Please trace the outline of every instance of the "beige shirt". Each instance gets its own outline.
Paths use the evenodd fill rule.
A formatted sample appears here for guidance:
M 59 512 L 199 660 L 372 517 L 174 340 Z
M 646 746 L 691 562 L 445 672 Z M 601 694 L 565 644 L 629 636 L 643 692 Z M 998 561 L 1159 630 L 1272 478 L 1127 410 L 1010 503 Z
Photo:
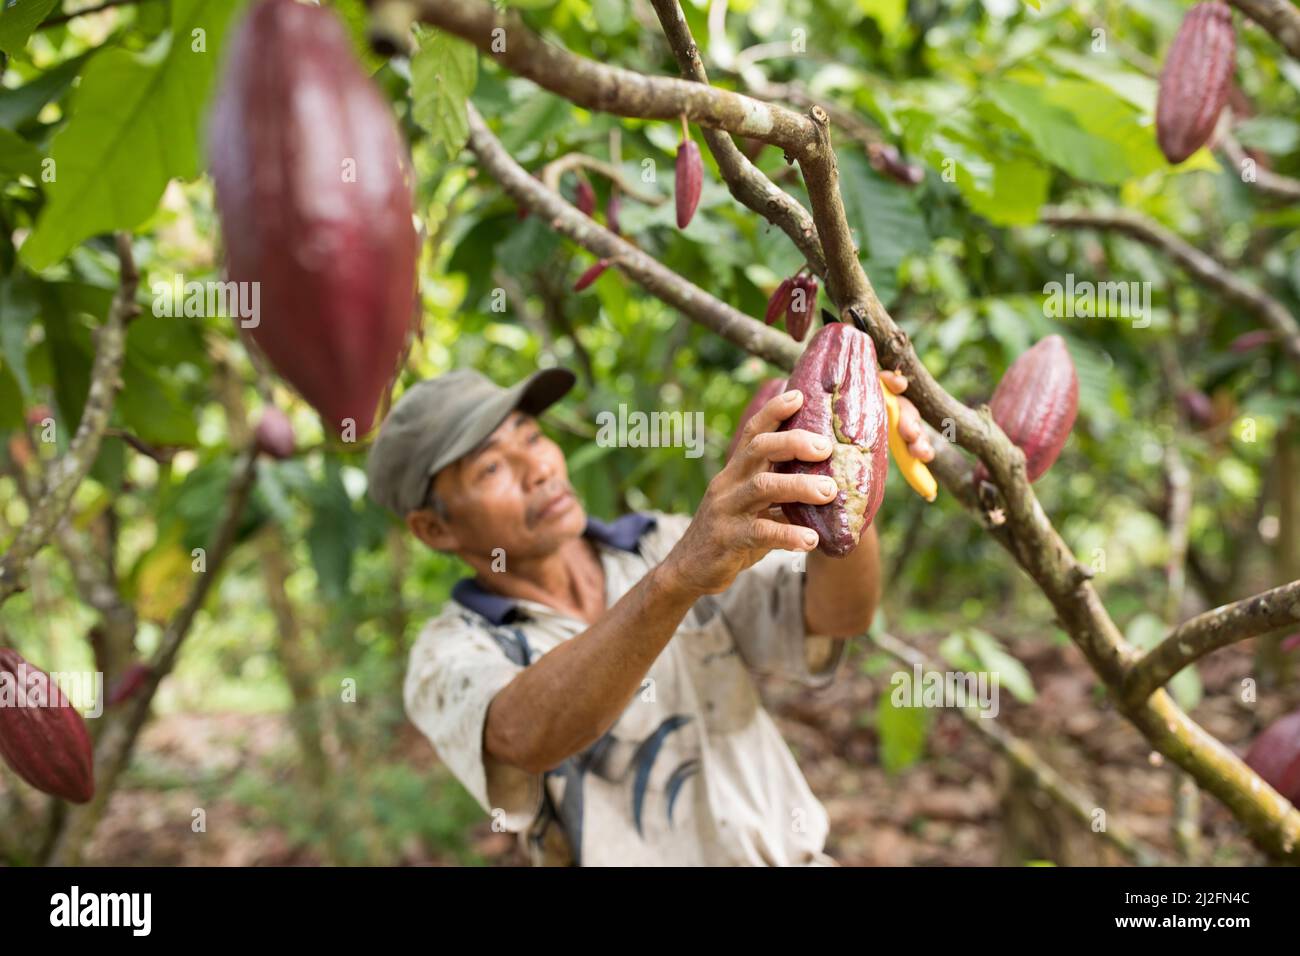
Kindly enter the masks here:
M 823 851 L 829 823 L 758 695 L 751 672 L 779 674 L 818 687 L 829 683 L 842 664 L 844 641 L 805 640 L 802 573 L 794 553 L 775 550 L 740 575 L 726 592 L 698 600 L 647 673 L 641 688 L 612 727 L 597 742 L 544 774 L 531 774 L 485 756 L 482 743 L 486 714 L 492 697 L 532 661 L 588 628 L 586 623 L 536 602 L 492 595 L 471 581 L 460 582 L 443 611 L 426 625 L 411 652 L 404 692 L 407 713 L 458 779 L 492 817 L 494 827 L 517 833 L 535 865 L 836 865 Z M 664 558 L 690 522 L 689 515 L 630 514 L 608 525 L 591 519 L 585 535 L 596 544 L 605 574 L 608 607 Z

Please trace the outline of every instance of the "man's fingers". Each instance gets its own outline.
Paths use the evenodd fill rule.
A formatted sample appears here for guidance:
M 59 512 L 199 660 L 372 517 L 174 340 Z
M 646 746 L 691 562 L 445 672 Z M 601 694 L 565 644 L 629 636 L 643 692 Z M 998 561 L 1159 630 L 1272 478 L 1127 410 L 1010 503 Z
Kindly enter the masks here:
M 791 524 L 785 524 L 763 518 L 756 518 L 751 526 L 752 545 L 770 550 L 777 549 L 795 551 L 810 551 L 816 548 L 819 540 L 816 531 Z
M 880 371 L 880 377 L 885 386 L 897 395 L 901 395 L 908 387 L 908 381 L 906 377 L 897 372 L 886 370 Z
M 791 389 L 773 398 L 763 405 L 747 422 L 740 443 L 741 447 L 747 446 L 758 434 L 774 432 L 785 420 L 789 418 L 801 407 L 803 400 L 803 393 L 796 389 Z
M 784 474 L 768 471 L 755 474 L 742 486 L 737 504 L 740 509 L 747 513 L 755 513 L 771 505 L 786 502 L 798 502 L 816 505 L 826 504 L 833 500 L 838 491 L 835 481 L 827 476 Z
M 909 443 L 908 448 L 913 457 L 924 463 L 927 463 L 933 460 L 935 456 L 934 448 L 926 435 L 922 434 L 916 441 Z
M 786 431 L 757 434 L 747 446 L 745 465 L 752 471 L 765 471 L 770 463 L 797 460 L 813 462 L 825 460 L 831 454 L 832 442 L 827 438 L 805 429 L 791 429 Z

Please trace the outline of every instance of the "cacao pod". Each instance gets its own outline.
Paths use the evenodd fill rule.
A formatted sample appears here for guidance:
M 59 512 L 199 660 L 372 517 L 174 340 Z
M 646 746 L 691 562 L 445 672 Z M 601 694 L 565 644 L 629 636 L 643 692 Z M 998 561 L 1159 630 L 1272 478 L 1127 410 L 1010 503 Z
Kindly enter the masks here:
M 786 378 L 773 378 L 765 381 L 761 384 L 742 412 L 725 456 L 729 461 L 739 444 L 742 433 L 749 420 L 769 401 L 786 391 Z
M 1178 396 L 1180 406 L 1188 422 L 1198 428 L 1207 428 L 1213 423 L 1214 415 L 1214 406 L 1208 395 L 1197 389 L 1189 388 L 1181 391 Z
M 805 276 L 796 276 L 794 287 L 787 310 L 786 327 L 788 334 L 796 341 L 802 341 L 810 327 L 817 298 L 818 284 L 816 276 L 809 275 Z
M 352 420 L 359 435 L 369 431 L 379 400 L 394 375 L 415 315 L 417 244 L 405 147 L 388 104 L 359 65 L 342 24 L 332 10 L 285 0 L 259 0 L 237 27 L 225 63 L 209 125 L 209 160 L 224 237 L 228 278 L 234 282 L 258 284 L 260 316 L 249 333 L 277 371 L 319 411 L 328 428 L 341 433 Z
M 587 216 L 591 216 L 594 211 L 596 203 L 596 198 L 594 190 L 590 182 L 585 176 L 579 175 L 576 190 L 576 205 L 580 212 Z
M 93 747 L 85 721 L 46 673 L 27 662 L 13 649 L 0 649 L 0 756 L 19 777 L 43 792 L 77 803 L 88 802 L 94 794 Z
M 273 458 L 281 460 L 291 457 L 295 453 L 296 443 L 292 425 L 287 415 L 279 409 L 270 405 L 264 411 L 255 428 L 255 443 L 258 451 Z
M 1027 478 L 1031 483 L 1042 476 L 1054 463 L 1067 439 L 1077 414 L 1078 394 L 1077 374 L 1064 339 L 1057 334 L 1045 338 L 1017 358 L 1000 381 L 990 401 L 993 420 L 1025 454 Z M 988 479 L 988 472 L 981 461 L 975 469 L 976 485 Z
M 922 168 L 903 159 L 898 149 L 891 144 L 874 144 L 868 151 L 869 158 L 874 169 L 905 185 L 912 186 L 918 185 L 924 179 L 924 172 Z
M 1188 11 L 1166 56 L 1159 83 L 1156 118 L 1157 140 L 1161 150 L 1170 163 L 1181 163 L 1210 139 L 1228 97 L 1235 66 L 1235 35 L 1230 7 L 1218 0 L 1196 4 Z
M 605 214 L 607 228 L 616 235 L 621 233 L 620 227 L 619 218 L 621 208 L 621 198 L 617 188 L 613 188 L 608 199 Z
M 692 138 L 685 138 L 679 147 L 676 158 L 675 179 L 676 220 L 679 228 L 684 229 L 690 222 L 697 208 L 702 190 L 703 168 L 702 159 L 698 145 Z
M 769 299 L 764 319 L 766 325 L 771 326 L 782 316 L 787 313 L 797 277 L 791 277 L 783 280 L 774 291 Z
M 820 551 L 831 556 L 843 556 L 855 549 L 882 502 L 887 471 L 887 422 L 874 345 L 870 337 L 852 326 L 837 321 L 820 328 L 797 361 L 788 381 L 788 388 L 801 390 L 805 399 L 797 412 L 781 426 L 781 431 L 799 427 L 830 439 L 833 453 L 822 462 L 789 461 L 776 464 L 779 473 L 830 476 L 839 488 L 835 500 L 823 505 L 782 503 L 783 514 L 793 523 L 818 532 Z
M 590 286 L 609 266 L 610 260 L 606 258 L 602 258 L 586 270 L 575 283 L 573 288 L 575 292 L 581 292 Z
M 1292 803 L 1300 807 L 1300 709 L 1279 719 L 1267 727 L 1252 744 L 1244 761 L 1271 786 Z
M 106 697 L 106 707 L 112 707 L 117 706 L 137 695 L 144 686 L 152 673 L 151 666 L 142 662 L 135 662 L 127 667 L 110 688 Z

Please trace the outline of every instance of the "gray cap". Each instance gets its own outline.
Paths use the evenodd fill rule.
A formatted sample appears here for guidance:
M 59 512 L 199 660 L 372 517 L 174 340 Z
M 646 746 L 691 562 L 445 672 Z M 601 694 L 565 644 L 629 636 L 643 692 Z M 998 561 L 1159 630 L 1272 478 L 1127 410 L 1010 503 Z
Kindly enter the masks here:
M 473 369 L 459 369 L 410 387 L 388 414 L 369 453 L 367 469 L 371 498 L 401 516 L 425 506 L 429 482 L 434 474 L 478 448 L 516 408 L 535 416 L 564 396 L 575 383 L 575 375 L 567 369 L 553 368 L 540 371 L 510 388 L 503 388 Z

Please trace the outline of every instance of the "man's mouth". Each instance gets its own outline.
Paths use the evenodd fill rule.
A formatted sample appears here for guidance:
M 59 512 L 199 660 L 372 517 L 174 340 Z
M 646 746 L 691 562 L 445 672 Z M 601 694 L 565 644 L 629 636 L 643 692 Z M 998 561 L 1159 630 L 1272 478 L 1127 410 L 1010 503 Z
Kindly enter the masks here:
M 573 505 L 574 497 L 571 490 L 566 489 L 558 494 L 543 505 L 536 515 L 538 521 L 547 520 L 565 513 Z

